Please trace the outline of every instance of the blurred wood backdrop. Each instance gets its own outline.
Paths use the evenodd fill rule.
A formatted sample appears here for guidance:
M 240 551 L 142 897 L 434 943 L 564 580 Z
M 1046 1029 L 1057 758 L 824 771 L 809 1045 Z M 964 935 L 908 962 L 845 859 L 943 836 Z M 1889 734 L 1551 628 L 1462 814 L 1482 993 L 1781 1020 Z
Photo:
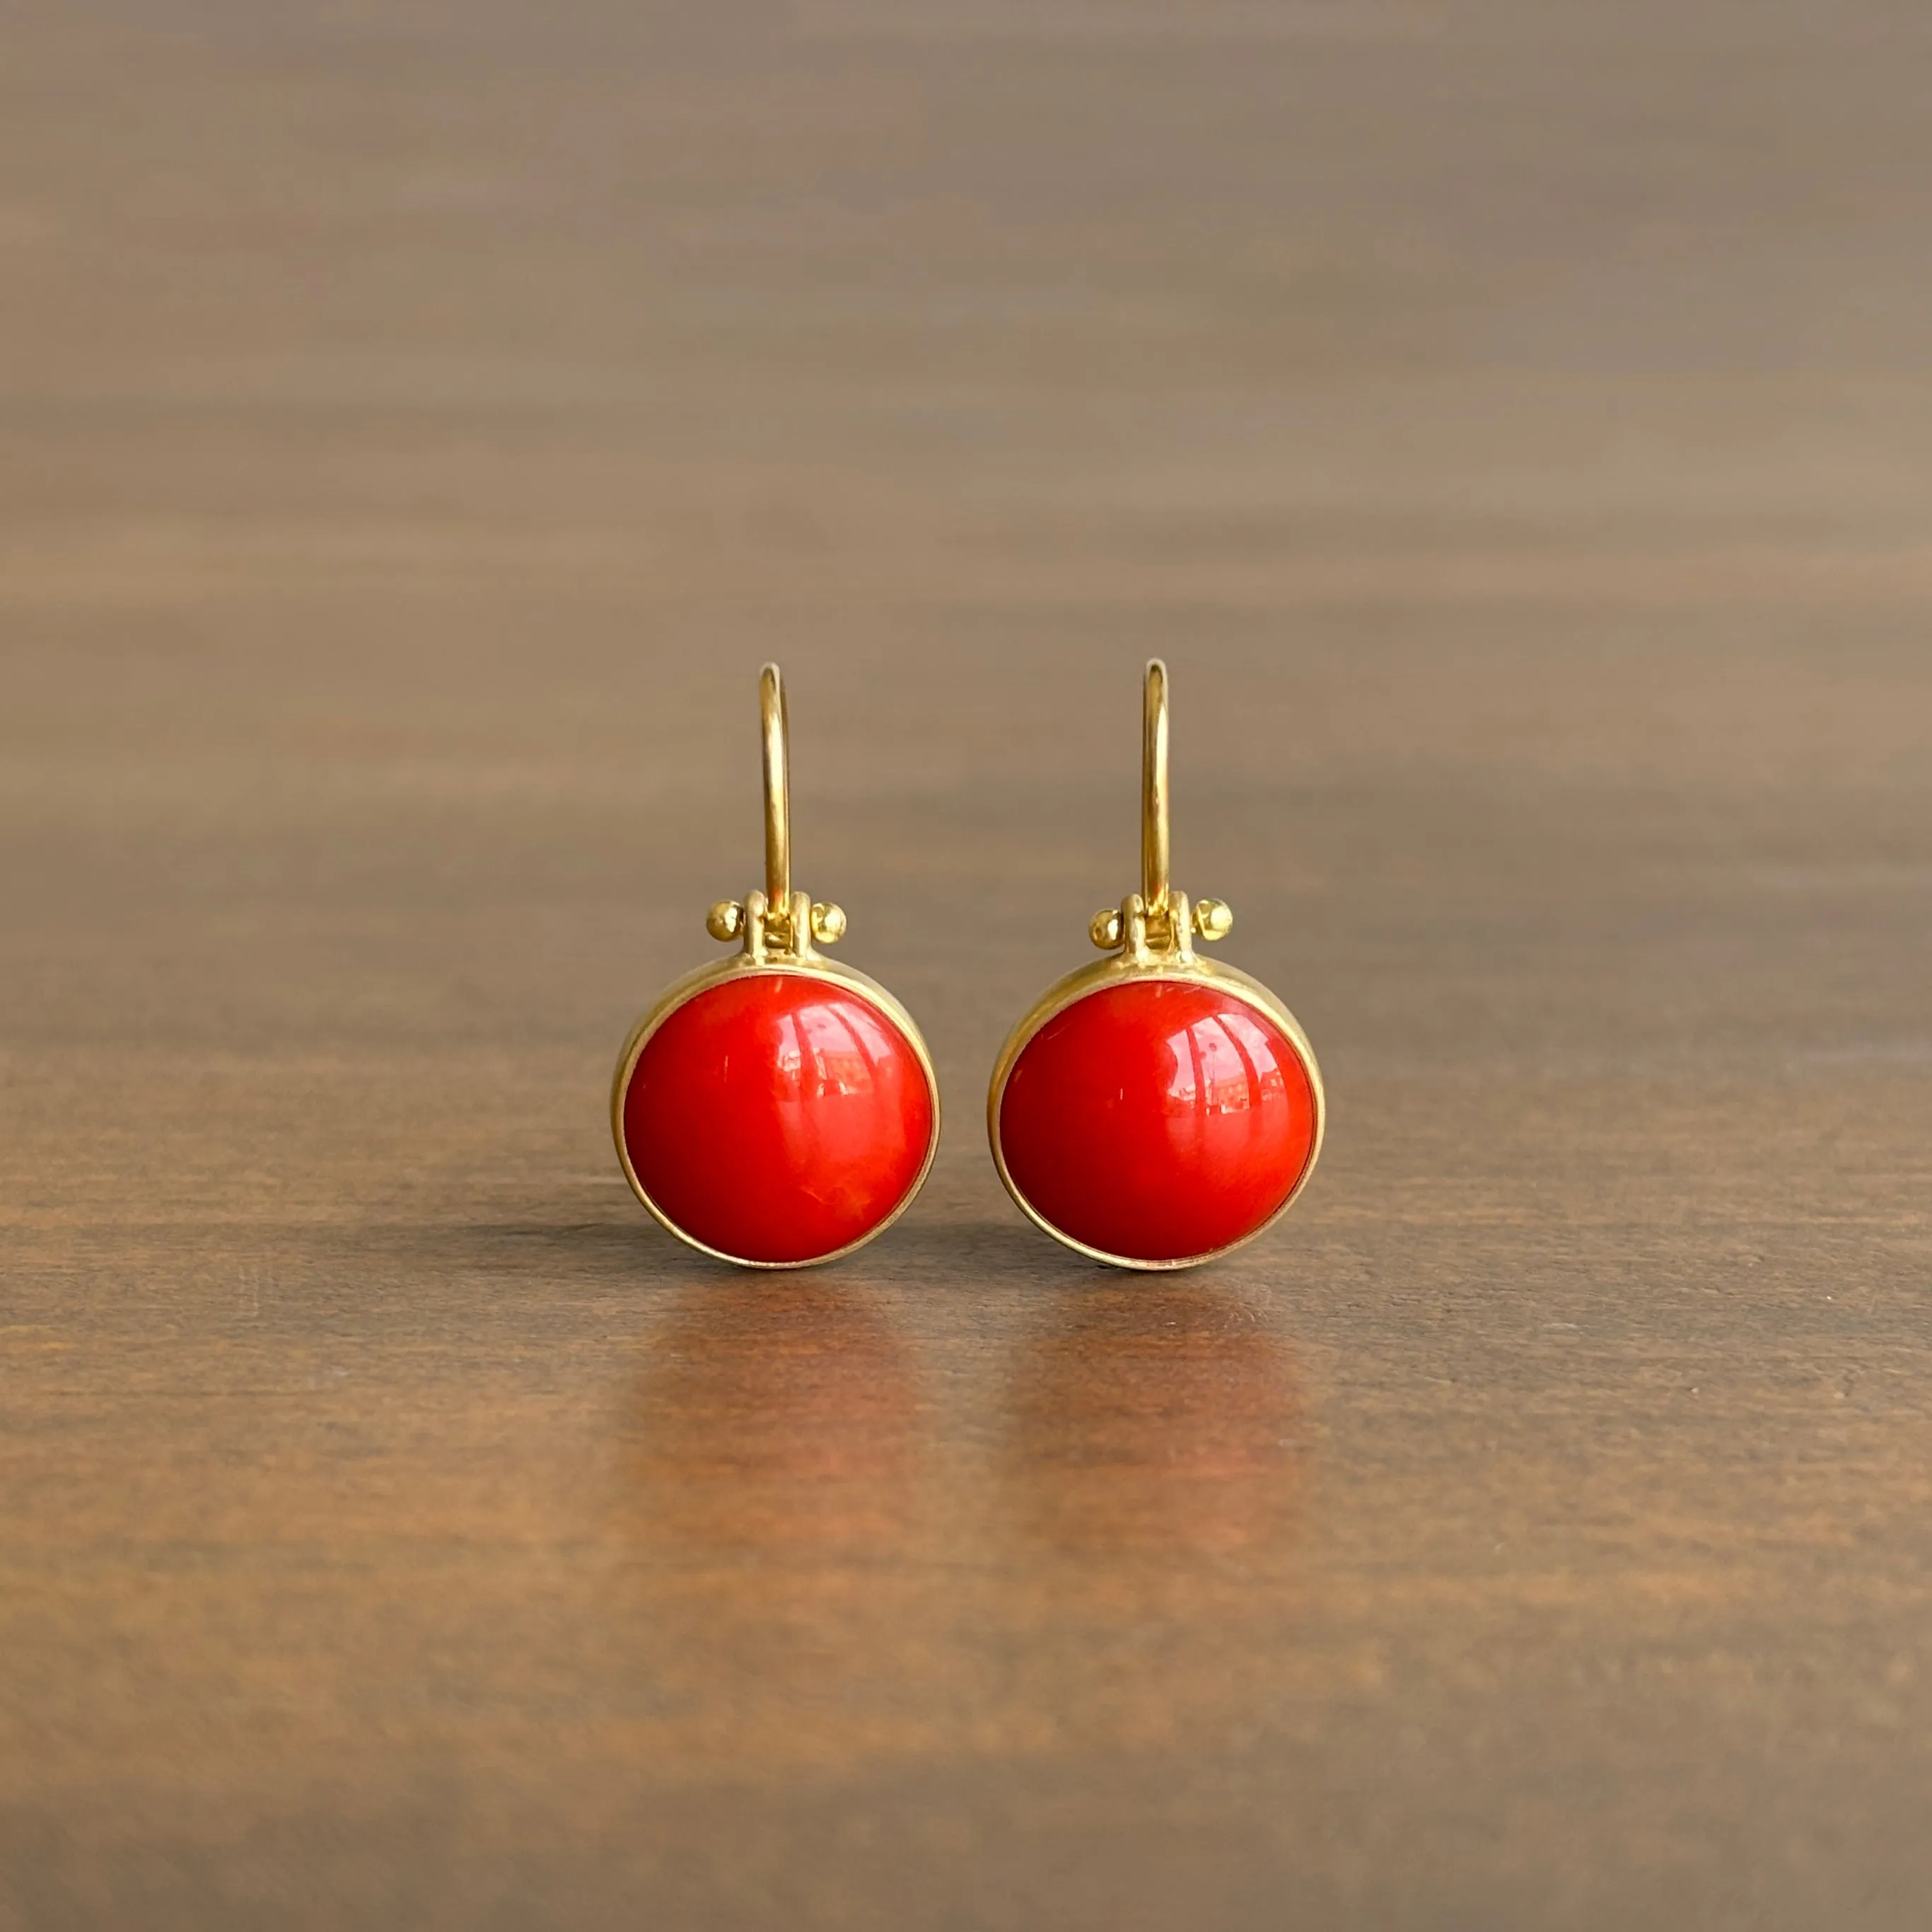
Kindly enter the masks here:
M 1533 0 L 805 0 L 790 6 L 26 0 L 7 8 L 0 66 L 0 1927 L 1064 1928 L 1916 1928 L 1932 1888 L 1932 15 L 1917 4 Z M 982 1146 L 982 1083 L 1004 1028 L 1134 878 L 1138 668 L 1157 650 L 1174 674 L 1177 880 L 1236 907 L 1229 956 L 1285 993 L 1322 1053 L 1334 1112 L 1322 1168 L 1291 1221 L 1230 1264 L 1175 1280 L 1102 1275 L 1035 1239 L 1000 1194 Z M 772 656 L 792 686 L 800 880 L 851 913 L 845 956 L 900 992 L 930 1033 L 950 1109 L 940 1166 L 915 1212 L 854 1262 L 806 1278 L 743 1279 L 677 1250 L 622 1190 L 604 1124 L 610 1060 L 656 987 L 707 954 L 704 908 L 758 876 L 755 668 Z

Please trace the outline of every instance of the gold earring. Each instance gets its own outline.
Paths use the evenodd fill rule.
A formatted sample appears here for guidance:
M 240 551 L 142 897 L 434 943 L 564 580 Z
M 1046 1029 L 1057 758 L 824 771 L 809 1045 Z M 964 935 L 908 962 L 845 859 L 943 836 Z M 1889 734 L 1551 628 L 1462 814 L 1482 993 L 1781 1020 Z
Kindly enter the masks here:
M 844 935 L 844 913 L 791 888 L 788 714 L 778 666 L 766 665 L 760 679 L 765 812 L 766 889 L 711 907 L 706 924 L 714 939 L 742 942 L 737 955 L 674 982 L 632 1030 L 617 1064 L 611 1094 L 611 1125 L 622 1169 L 642 1203 L 668 1230 L 702 1251 L 748 1267 L 796 1268 L 836 1259 L 869 1241 L 902 1214 L 923 1184 L 936 1152 L 940 1116 L 937 1078 L 923 1039 L 909 1013 L 882 986 L 818 952 Z
M 1232 911 L 1216 899 L 1191 902 L 1169 882 L 1168 674 L 1158 659 L 1148 664 L 1144 691 L 1142 889 L 1091 921 L 1090 938 L 1114 956 L 1074 973 L 1050 988 L 1009 1036 L 993 1070 L 988 1103 L 988 1137 L 1000 1178 L 1020 1208 L 1048 1234 L 1084 1255 L 1131 1269 L 1176 1269 L 1213 1259 L 1255 1238 L 1288 1209 L 1312 1173 L 1323 1137 L 1326 1101 L 1315 1057 L 1300 1024 L 1274 993 L 1246 974 L 1198 956 L 1194 941 L 1219 941 L 1232 928 Z

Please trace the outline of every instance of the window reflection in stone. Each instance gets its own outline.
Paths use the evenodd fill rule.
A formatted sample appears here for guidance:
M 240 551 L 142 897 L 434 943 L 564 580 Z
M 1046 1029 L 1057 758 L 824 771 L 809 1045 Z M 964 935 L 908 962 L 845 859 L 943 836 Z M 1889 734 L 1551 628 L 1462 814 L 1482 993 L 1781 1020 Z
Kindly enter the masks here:
M 815 1005 L 782 1016 L 778 1022 L 777 1065 L 802 1099 L 868 1093 L 878 1086 L 880 1065 L 895 1058 L 895 1045 L 881 1024 L 856 1008 Z
M 1172 1034 L 1165 1043 L 1168 1068 L 1166 1090 L 1170 1104 L 1178 1110 L 1204 1114 L 1238 1113 L 1266 1104 L 1270 1099 L 1287 1094 L 1285 1074 L 1265 1028 L 1244 1013 L 1227 1012 L 1202 1018 Z

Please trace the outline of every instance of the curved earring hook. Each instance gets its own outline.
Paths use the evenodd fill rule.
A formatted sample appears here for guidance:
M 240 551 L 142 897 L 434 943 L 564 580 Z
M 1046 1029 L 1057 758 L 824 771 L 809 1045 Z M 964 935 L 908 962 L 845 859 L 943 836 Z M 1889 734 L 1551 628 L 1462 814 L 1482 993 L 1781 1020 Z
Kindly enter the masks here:
M 1142 897 L 1148 914 L 1162 915 L 1167 911 L 1170 891 L 1170 837 L 1168 790 L 1168 718 L 1167 672 L 1164 662 L 1156 658 L 1147 664 L 1144 683 L 1142 836 Z
M 1144 960 L 1154 953 L 1191 961 L 1194 937 L 1216 942 L 1232 929 L 1233 914 L 1224 902 L 1210 898 L 1194 902 L 1172 887 L 1168 768 L 1169 725 L 1168 674 L 1164 662 L 1156 658 L 1147 663 L 1144 688 L 1141 890 L 1130 896 L 1118 910 L 1107 908 L 1095 915 L 1088 928 L 1094 944 L 1104 950 L 1121 946 L 1135 960 Z
M 782 912 L 790 907 L 791 879 L 788 765 L 788 717 L 778 666 L 768 662 L 761 670 L 760 686 L 763 752 L 766 906 Z
M 803 960 L 812 958 L 812 944 L 836 944 L 846 932 L 846 915 L 836 904 L 813 902 L 808 894 L 792 892 L 789 799 L 788 716 L 779 667 L 769 663 L 761 670 L 760 682 L 765 826 L 765 890 L 751 893 L 745 901 L 721 900 L 710 907 L 706 928 L 721 943 L 742 938 L 747 956 L 762 963 L 769 956 Z

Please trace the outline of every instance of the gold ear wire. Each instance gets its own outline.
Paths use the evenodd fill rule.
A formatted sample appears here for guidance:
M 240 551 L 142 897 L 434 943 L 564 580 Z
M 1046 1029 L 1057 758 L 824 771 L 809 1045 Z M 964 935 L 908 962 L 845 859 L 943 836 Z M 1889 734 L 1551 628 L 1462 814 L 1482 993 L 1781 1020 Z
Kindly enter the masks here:
M 1166 668 L 1157 658 L 1148 663 L 1144 678 L 1142 829 L 1142 898 L 1148 914 L 1158 916 L 1166 914 L 1170 889 L 1170 833 L 1168 793 L 1168 712 Z
M 767 663 L 761 670 L 760 684 L 764 786 L 766 905 L 770 908 L 788 908 L 790 902 L 790 836 L 789 810 L 788 719 L 780 670 L 776 663 Z
M 706 929 L 720 943 L 742 938 L 747 954 L 761 961 L 768 956 L 812 957 L 813 944 L 834 945 L 847 931 L 846 914 L 836 904 L 815 902 L 791 890 L 788 714 L 779 666 L 770 662 L 760 670 L 760 691 L 765 840 L 765 888 L 743 902 L 718 901 L 708 910 Z
M 1092 944 L 1103 951 L 1125 946 L 1136 958 L 1155 953 L 1190 958 L 1194 938 L 1213 943 L 1228 936 L 1234 922 L 1232 910 L 1224 902 L 1210 898 L 1192 903 L 1172 887 L 1168 762 L 1169 732 L 1168 674 L 1162 660 L 1149 660 L 1144 677 L 1142 819 L 1142 887 L 1118 908 L 1103 908 L 1089 923 Z

